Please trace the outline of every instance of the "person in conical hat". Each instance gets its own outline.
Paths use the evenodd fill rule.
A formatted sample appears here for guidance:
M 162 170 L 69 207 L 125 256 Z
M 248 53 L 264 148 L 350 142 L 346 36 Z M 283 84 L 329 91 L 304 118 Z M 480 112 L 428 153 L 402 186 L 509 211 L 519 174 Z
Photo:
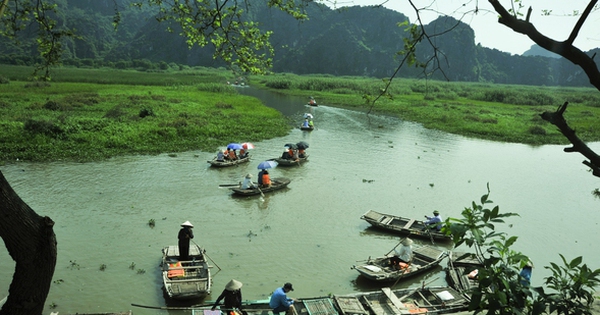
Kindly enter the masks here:
M 401 241 L 399 249 L 397 246 L 394 250 L 395 253 L 394 256 L 390 257 L 390 263 L 394 268 L 399 269 L 405 264 L 409 264 L 412 260 L 412 247 L 413 241 L 407 237 Z
M 215 310 L 221 300 L 223 300 L 223 306 L 222 310 L 226 310 L 227 312 L 235 309 L 241 311 L 244 315 L 246 312 L 242 310 L 242 294 L 241 292 L 242 282 L 232 279 L 226 284 L 225 288 L 219 296 L 213 305 L 211 310 Z
M 181 228 L 178 234 L 178 239 L 179 257 L 180 261 L 184 261 L 189 260 L 189 246 L 190 240 L 194 238 L 192 230 L 193 226 L 190 221 L 186 221 L 181 224 Z

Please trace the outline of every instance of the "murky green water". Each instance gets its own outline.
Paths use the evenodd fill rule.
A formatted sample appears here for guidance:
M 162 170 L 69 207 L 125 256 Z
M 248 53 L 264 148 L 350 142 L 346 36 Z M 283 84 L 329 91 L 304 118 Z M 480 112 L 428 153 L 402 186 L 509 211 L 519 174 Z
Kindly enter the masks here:
M 195 242 L 207 248 L 207 254 L 215 261 L 214 299 L 232 277 L 243 282 L 244 299 L 260 299 L 285 282 L 294 283 L 293 297 L 307 297 L 380 288 L 357 277 L 358 273 L 349 268 L 358 261 L 387 253 L 397 242 L 398 237 L 370 229 L 359 216 L 370 209 L 418 218 L 438 208 L 443 217 L 458 216 L 463 209 L 486 192 L 486 183 L 491 184 L 491 197 L 505 212 L 518 212 L 521 217 L 511 219 L 509 232 L 519 236 L 516 248 L 530 255 L 535 263 L 533 282 L 541 285 L 549 261 L 559 262 L 558 252 L 571 259 L 580 255 L 595 269 L 600 256 L 595 249 L 598 239 L 598 201 L 590 193 L 598 185 L 598 180 L 587 172 L 580 155 L 563 153 L 561 146 L 534 147 L 474 140 L 425 129 L 419 125 L 385 117 L 367 117 L 363 114 L 325 106 L 305 107 L 306 99 L 261 95 L 263 99 L 300 123 L 303 112 L 312 112 L 317 129 L 311 133 L 294 130 L 285 137 L 257 143 L 251 163 L 231 168 L 213 169 L 205 162 L 213 156 L 213 152 L 181 152 L 175 158 L 165 155 L 115 158 L 101 163 L 58 163 L 40 164 L 18 163 L 1 167 L 1 171 L 15 190 L 38 214 L 50 216 L 56 223 L 59 257 L 54 279 L 64 281 L 53 284 L 46 305 L 57 304 L 57 309 L 46 308 L 46 312 L 73 313 L 119 311 L 133 309 L 135 314 L 164 314 L 168 311 L 132 307 L 131 303 L 153 306 L 182 305 L 165 300 L 159 277 L 159 264 L 162 246 L 175 244 L 180 223 L 189 220 L 195 225 Z M 274 169 L 270 174 L 293 179 L 288 189 L 261 197 L 235 198 L 218 184 L 238 183 L 247 172 L 256 175 L 258 162 L 281 155 L 284 143 L 301 141 L 309 142 L 310 161 L 299 167 Z M 4 247 L 0 247 L 0 297 L 6 297 L 14 266 Z M 412 286 L 420 283 L 445 284 L 442 267 L 433 272 L 398 286 Z M 147 226 L 150 219 L 157 221 L 154 229 Z M 186 311 L 169 311 L 170 314 L 190 314 Z M 429 243 L 416 240 L 416 246 Z

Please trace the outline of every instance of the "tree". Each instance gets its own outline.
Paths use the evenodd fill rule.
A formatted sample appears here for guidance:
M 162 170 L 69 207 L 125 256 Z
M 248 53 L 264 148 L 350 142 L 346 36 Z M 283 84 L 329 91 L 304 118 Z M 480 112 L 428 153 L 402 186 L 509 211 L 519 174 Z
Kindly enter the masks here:
M 0 224 L 0 236 L 3 240 L 10 255 L 16 261 L 16 269 L 9 290 L 9 297 L 0 311 L 0 315 L 42 314 L 44 306 L 50 287 L 57 259 L 57 243 L 53 228 L 54 222 L 48 217 L 41 217 L 22 200 L 11 187 L 2 174 L 0 173 Z

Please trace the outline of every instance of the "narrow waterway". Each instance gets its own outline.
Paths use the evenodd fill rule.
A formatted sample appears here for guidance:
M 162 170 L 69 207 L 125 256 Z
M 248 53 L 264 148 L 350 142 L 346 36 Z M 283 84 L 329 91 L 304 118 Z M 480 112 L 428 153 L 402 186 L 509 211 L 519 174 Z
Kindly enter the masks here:
M 580 256 L 595 269 L 600 256 L 594 248 L 598 242 L 598 201 L 590 193 L 600 182 L 587 171 L 581 155 L 563 153 L 562 146 L 532 146 L 475 140 L 426 129 L 417 124 L 387 117 L 373 116 L 327 106 L 307 107 L 307 98 L 288 97 L 247 88 L 242 93 L 256 96 L 300 124 L 304 113 L 312 113 L 317 129 L 310 133 L 294 129 L 287 136 L 256 143 L 251 163 L 230 168 L 214 169 L 207 162 L 215 152 L 182 152 L 173 158 L 167 155 L 121 157 L 98 163 L 17 163 L 0 167 L 1 171 L 18 194 L 39 214 L 51 217 L 56 223 L 55 230 L 58 241 L 58 263 L 45 312 L 82 313 L 134 310 L 134 314 L 190 314 L 186 311 L 168 311 L 132 307 L 131 303 L 153 306 L 180 305 L 165 298 L 160 280 L 159 265 L 162 247 L 175 244 L 179 225 L 187 219 L 194 224 L 195 242 L 206 247 L 207 253 L 214 261 L 214 290 L 211 298 L 216 298 L 231 278 L 243 282 L 244 299 L 261 299 L 286 282 L 294 283 L 293 297 L 307 297 L 374 289 L 381 287 L 361 279 L 350 267 L 358 261 L 387 253 L 398 242 L 399 237 L 373 230 L 359 217 L 369 209 L 411 217 L 420 218 L 436 209 L 445 217 L 459 217 L 462 210 L 486 192 L 486 184 L 490 186 L 492 199 L 502 212 L 518 212 L 502 229 L 520 237 L 515 248 L 529 255 L 536 265 L 532 280 L 538 286 L 549 273 L 542 267 L 551 261 L 560 262 L 559 252 L 569 259 Z M 256 176 L 258 162 L 281 155 L 285 142 L 308 141 L 310 161 L 298 167 L 273 169 L 272 176 L 293 179 L 288 189 L 261 197 L 233 198 L 229 189 L 219 188 L 219 184 L 238 183 L 247 172 Z M 0 297 L 6 296 L 15 266 L 2 244 L 0 248 Z M 421 283 L 444 284 L 443 264 L 434 272 L 399 283 L 397 287 L 410 287 Z M 415 240 L 415 246 L 431 244 L 426 240 Z M 157 222 L 152 229 L 148 224 L 150 220 Z

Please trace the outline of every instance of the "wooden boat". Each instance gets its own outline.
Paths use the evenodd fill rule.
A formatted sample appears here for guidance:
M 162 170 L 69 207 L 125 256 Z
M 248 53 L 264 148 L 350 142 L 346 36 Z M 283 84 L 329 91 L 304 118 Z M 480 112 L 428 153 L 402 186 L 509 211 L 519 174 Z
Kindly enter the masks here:
M 454 252 L 450 252 L 446 273 L 446 280 L 449 285 L 458 291 L 466 294 L 470 293 L 472 288 L 478 287 L 477 274 L 477 270 L 483 266 L 473 253 Z
M 314 298 L 306 298 L 294 303 L 294 315 L 340 315 L 338 310 L 334 304 L 334 300 L 328 297 L 316 297 Z M 250 315 L 266 315 L 273 314 L 269 304 L 269 299 L 263 299 L 265 300 L 245 301 L 242 303 L 243 311 Z M 210 306 L 205 308 L 192 308 L 192 315 L 212 315 L 231 314 L 229 309 L 225 309 L 221 307 L 220 311 L 210 311 Z M 243 315 L 239 310 L 235 310 L 236 315 Z
M 300 129 L 304 131 L 313 131 L 315 129 L 314 126 L 310 127 L 312 126 L 307 127 L 301 126 Z
M 386 287 L 378 291 L 359 293 L 347 295 L 334 295 L 335 304 L 339 310 L 341 315 L 388 315 L 411 314 L 435 314 L 454 313 L 466 310 L 470 301 L 469 297 L 445 285 L 412 289 L 404 289 L 392 290 Z
M 408 236 L 412 236 L 443 241 L 451 241 L 451 236 L 432 230 L 427 229 L 423 230 L 425 226 L 424 221 L 397 216 L 389 214 L 385 214 L 372 210 L 370 210 L 362 215 L 361 219 L 366 221 L 374 227 L 384 230 L 393 232 Z
M 123 312 L 113 312 L 95 313 L 76 313 L 72 315 L 132 315 L 132 311 L 130 309 L 129 311 Z M 51 312 L 50 315 L 59 315 L 59 312 Z M 70 315 L 68 314 L 62 314 L 61 312 L 61 315 Z
M 210 166 L 217 167 L 225 167 L 237 165 L 243 163 L 249 162 L 251 157 L 252 156 L 248 155 L 247 156 L 241 159 L 233 160 L 229 160 L 217 161 L 217 158 L 215 157 L 211 160 L 206 161 L 212 165 Z
M 259 188 L 244 189 L 237 187 L 229 188 L 234 192 L 232 193 L 236 195 L 247 196 L 258 195 L 262 192 L 263 194 L 274 191 L 282 189 L 288 186 L 291 180 L 287 178 L 271 178 L 271 187 L 267 187 L 258 189 Z
M 183 261 L 179 260 L 179 249 L 177 245 L 172 245 L 162 248 L 163 255 L 161 265 L 162 279 L 164 286 L 166 292 L 170 298 L 180 300 L 202 298 L 210 294 L 212 283 L 210 268 L 204 254 L 204 250 L 195 244 L 190 244 L 189 255 L 189 260 Z
M 278 166 L 298 166 L 308 161 L 309 154 L 305 154 L 305 156 L 296 160 L 290 159 L 278 158 L 270 159 L 277 162 L 278 164 Z
M 392 267 L 389 260 L 389 256 L 374 258 L 369 258 L 365 264 L 351 266 L 352 268 L 359 272 L 361 276 L 371 280 L 382 282 L 393 281 L 397 281 L 423 273 L 432 269 L 440 264 L 441 260 L 447 256 L 446 252 L 430 246 L 426 246 L 414 249 L 413 250 L 413 258 L 411 263 L 406 266 L 406 268 L 398 269 Z

